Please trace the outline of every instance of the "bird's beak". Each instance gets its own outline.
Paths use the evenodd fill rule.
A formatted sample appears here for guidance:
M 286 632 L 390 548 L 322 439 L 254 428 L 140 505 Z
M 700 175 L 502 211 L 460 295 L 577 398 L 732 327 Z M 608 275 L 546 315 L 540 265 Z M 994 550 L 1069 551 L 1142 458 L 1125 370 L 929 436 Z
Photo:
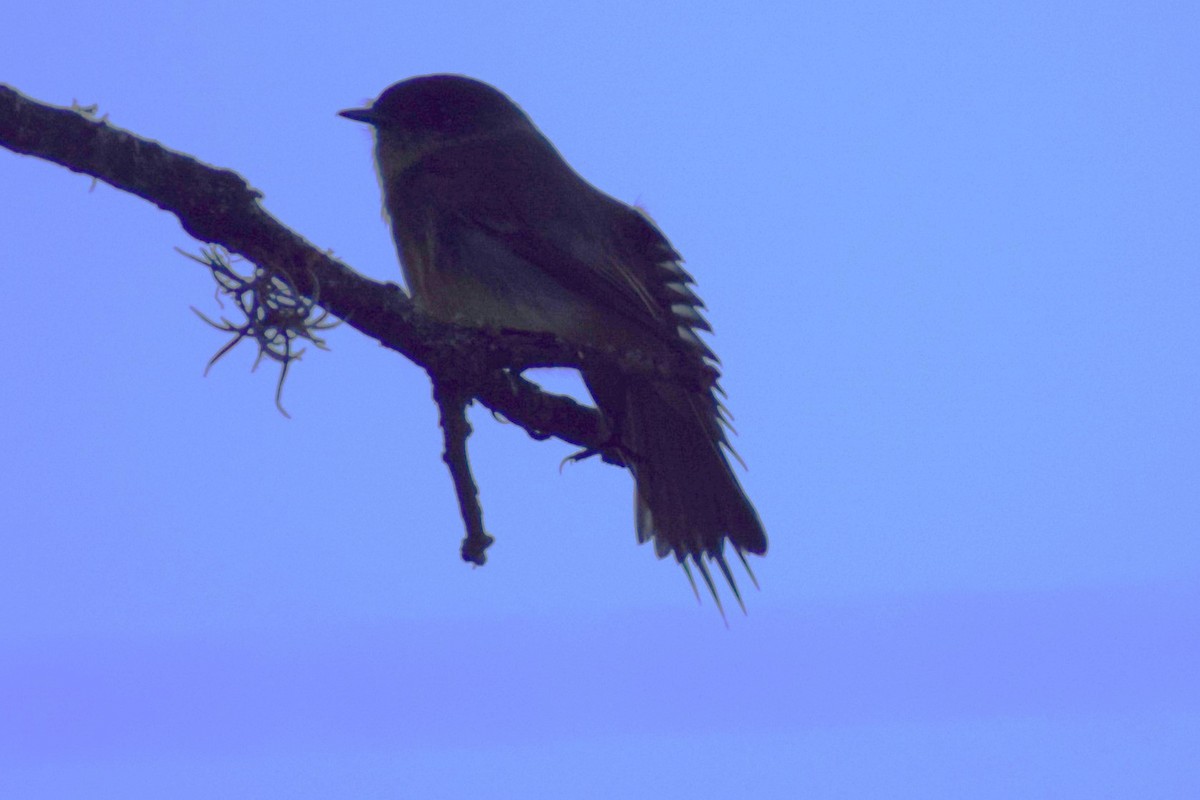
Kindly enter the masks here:
M 357 109 L 348 109 L 337 112 L 341 116 L 356 121 L 374 125 L 377 119 L 375 111 L 371 108 L 359 108 Z

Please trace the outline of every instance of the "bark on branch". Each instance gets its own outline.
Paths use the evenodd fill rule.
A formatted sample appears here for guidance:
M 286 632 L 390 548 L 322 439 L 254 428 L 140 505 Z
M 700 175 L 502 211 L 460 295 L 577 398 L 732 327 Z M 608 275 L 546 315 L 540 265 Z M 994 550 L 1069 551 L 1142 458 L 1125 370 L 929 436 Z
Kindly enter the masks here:
M 482 566 L 486 561 L 486 550 L 494 540 L 484 529 L 481 508 L 478 501 L 478 491 L 470 471 L 465 441 L 473 431 L 465 415 L 470 396 L 451 381 L 442 381 L 434 376 L 433 383 L 434 398 L 439 408 L 440 423 L 444 436 L 444 449 L 443 460 L 450 470 L 466 532 L 461 548 L 462 560 Z

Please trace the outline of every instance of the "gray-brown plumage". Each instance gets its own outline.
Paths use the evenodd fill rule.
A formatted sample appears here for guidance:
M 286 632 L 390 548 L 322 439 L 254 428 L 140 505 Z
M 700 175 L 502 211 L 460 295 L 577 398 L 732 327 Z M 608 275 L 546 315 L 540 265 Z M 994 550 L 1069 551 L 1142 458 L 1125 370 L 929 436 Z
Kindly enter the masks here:
M 577 175 L 519 108 L 493 87 L 461 76 L 435 75 L 408 79 L 387 89 L 371 107 L 341 112 L 343 116 L 373 125 L 376 131 L 376 162 L 405 276 L 418 307 L 432 316 L 466 325 L 548 332 L 573 343 L 614 345 L 651 352 L 674 351 L 715 366 L 715 357 L 695 332 L 711 330 L 679 256 L 656 227 L 637 210 L 602 193 Z M 616 443 L 636 479 L 636 528 L 640 542 L 652 540 L 659 558 L 672 553 L 691 577 L 690 561 L 720 604 L 707 561 L 714 561 L 742 602 L 724 554 L 725 539 L 745 564 L 745 553 L 765 554 L 767 540 L 761 523 L 729 466 L 720 406 L 713 391 L 690 390 L 677 383 L 623 375 L 615 366 L 584 370 L 585 381 L 612 428 Z

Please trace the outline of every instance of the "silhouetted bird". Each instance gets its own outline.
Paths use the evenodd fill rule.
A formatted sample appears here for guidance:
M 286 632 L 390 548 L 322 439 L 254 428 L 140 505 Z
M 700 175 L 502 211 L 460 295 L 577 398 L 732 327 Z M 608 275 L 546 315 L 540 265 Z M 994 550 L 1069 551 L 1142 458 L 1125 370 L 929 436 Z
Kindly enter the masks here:
M 596 189 L 573 171 L 517 105 L 491 86 L 462 76 L 430 75 L 391 85 L 371 107 L 340 112 L 343 116 L 372 125 L 376 133 L 376 160 L 393 233 L 408 285 L 419 308 L 436 318 L 465 325 L 547 332 L 571 343 L 610 345 L 651 353 L 674 352 L 715 368 L 716 358 L 696 333 L 711 330 L 679 255 L 646 215 Z M 720 604 L 706 559 L 716 562 L 741 604 L 741 598 L 723 552 L 726 538 L 745 565 L 745 553 L 765 554 L 767 537 L 757 515 L 729 466 L 722 408 L 712 389 L 686 388 L 684 383 L 627 375 L 614 365 L 587 367 L 582 376 L 612 430 L 613 442 L 636 481 L 635 521 L 639 542 L 653 540 L 658 557 L 673 554 L 692 580 L 690 560 Z

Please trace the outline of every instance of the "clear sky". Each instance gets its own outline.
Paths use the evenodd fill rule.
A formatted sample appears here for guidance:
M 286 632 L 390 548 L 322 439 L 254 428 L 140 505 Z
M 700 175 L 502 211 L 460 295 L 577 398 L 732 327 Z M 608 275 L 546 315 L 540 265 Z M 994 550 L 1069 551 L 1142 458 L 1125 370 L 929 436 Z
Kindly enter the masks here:
M 618 198 L 644 205 L 687 259 L 713 320 L 750 493 L 770 534 L 770 554 L 754 563 L 761 587 L 725 628 L 710 602 L 698 607 L 681 571 L 634 542 L 630 477 L 594 461 L 557 469 L 569 446 L 536 442 L 476 409 L 471 451 L 494 547 L 480 570 L 458 560 L 461 531 L 425 374 L 347 327 L 330 332 L 331 353 L 310 351 L 285 387 L 286 420 L 272 405 L 275 374 L 239 349 L 202 378 L 204 363 L 225 341 L 188 309 L 219 315 L 209 275 L 172 248 L 197 248 L 168 213 L 59 167 L 0 151 L 0 212 L 6 321 L 0 373 L 0 797 L 1200 797 L 1200 13 L 1194 3 L 586 3 L 258 4 L 24 4 L 5 9 L 0 80 L 49 103 L 97 103 L 112 123 L 246 176 L 280 220 L 367 275 L 399 279 L 364 128 L 335 116 L 409 75 L 458 71 L 493 83 L 521 104 L 582 175 Z

